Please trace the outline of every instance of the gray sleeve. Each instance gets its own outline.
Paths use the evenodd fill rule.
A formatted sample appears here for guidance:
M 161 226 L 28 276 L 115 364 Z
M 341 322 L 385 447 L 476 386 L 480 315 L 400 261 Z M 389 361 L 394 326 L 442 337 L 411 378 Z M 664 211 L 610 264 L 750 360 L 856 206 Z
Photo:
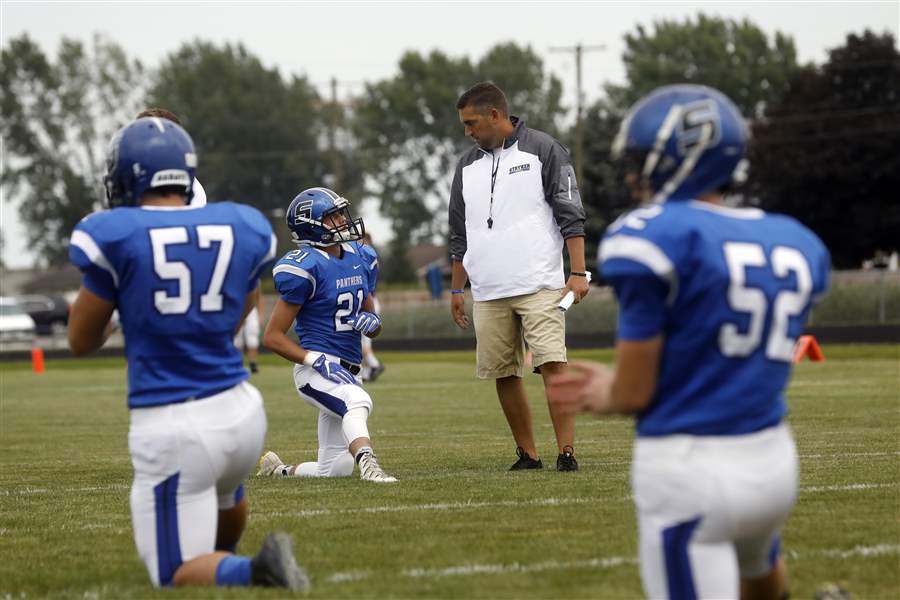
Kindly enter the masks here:
M 585 236 L 584 225 L 586 216 L 577 184 L 574 170 L 567 150 L 558 142 L 553 140 L 547 149 L 546 156 L 541 156 L 542 164 L 542 177 L 545 199 L 552 208 L 553 214 L 563 238 L 580 237 Z
M 467 243 L 465 221 L 465 205 L 462 187 L 462 170 L 463 160 L 461 159 L 457 165 L 451 187 L 449 206 L 449 225 L 450 235 L 449 248 L 451 260 L 462 261 L 467 248 Z

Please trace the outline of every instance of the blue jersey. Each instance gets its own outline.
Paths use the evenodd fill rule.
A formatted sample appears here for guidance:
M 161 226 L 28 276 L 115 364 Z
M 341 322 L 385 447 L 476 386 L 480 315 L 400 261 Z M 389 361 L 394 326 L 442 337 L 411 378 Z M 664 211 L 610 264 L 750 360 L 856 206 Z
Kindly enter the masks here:
M 379 274 L 379 265 L 377 251 L 371 246 L 358 241 L 351 242 L 351 243 L 359 254 L 364 257 L 369 264 L 369 268 L 372 272 L 372 286 L 371 293 L 375 295 Z
M 333 355 L 356 364 L 361 363 L 361 334 L 354 329 L 347 319 L 356 315 L 374 288 L 374 272 L 370 267 L 371 261 L 360 253 L 356 244 L 344 243 L 342 256 L 338 258 L 312 246 L 306 246 L 286 254 L 274 267 L 273 274 L 276 288 L 281 298 L 288 303 L 301 306 L 295 321 L 295 331 L 303 348 Z
M 258 286 L 260 274 L 275 257 L 276 241 L 268 221 L 255 208 L 222 201 L 200 208 L 122 207 L 89 215 L 76 226 L 70 242 L 70 259 L 83 273 L 83 287 L 116 305 L 125 339 L 128 364 L 129 407 L 136 408 L 173 403 L 206 396 L 230 387 L 249 377 L 233 340 L 247 294 Z
M 619 303 L 618 338 L 628 341 L 665 336 L 656 391 L 651 404 L 638 416 L 637 435 L 655 436 L 681 433 L 699 435 L 736 435 L 756 431 L 779 423 L 786 412 L 784 397 L 796 338 L 802 333 L 811 305 L 829 289 L 830 256 L 817 236 L 792 218 L 752 209 L 731 209 L 697 201 L 658 204 L 632 211 L 610 226 L 601 245 L 598 268 L 604 278 L 614 287 Z

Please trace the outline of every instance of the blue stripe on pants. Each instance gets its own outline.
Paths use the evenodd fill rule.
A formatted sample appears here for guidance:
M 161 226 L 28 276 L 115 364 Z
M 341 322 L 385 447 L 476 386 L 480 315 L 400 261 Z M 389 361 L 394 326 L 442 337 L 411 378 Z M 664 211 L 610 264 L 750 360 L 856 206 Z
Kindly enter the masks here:
M 780 555 L 780 548 L 781 540 L 780 535 L 776 535 L 774 539 L 770 548 L 769 555 L 769 562 L 770 568 L 774 569 L 777 561 Z
M 329 411 L 341 417 L 345 415 L 347 411 L 347 407 L 343 400 L 339 398 L 322 391 L 317 390 L 307 383 L 298 390 L 312 398 Z
M 696 600 L 697 596 L 692 574 L 688 550 L 690 539 L 702 517 L 697 517 L 696 519 L 677 524 L 663 530 L 663 544 L 669 600 Z
M 175 572 L 182 563 L 178 529 L 177 496 L 178 483 L 180 474 L 177 473 L 170 477 L 154 487 L 156 519 L 156 541 L 159 582 L 161 586 L 171 585 Z

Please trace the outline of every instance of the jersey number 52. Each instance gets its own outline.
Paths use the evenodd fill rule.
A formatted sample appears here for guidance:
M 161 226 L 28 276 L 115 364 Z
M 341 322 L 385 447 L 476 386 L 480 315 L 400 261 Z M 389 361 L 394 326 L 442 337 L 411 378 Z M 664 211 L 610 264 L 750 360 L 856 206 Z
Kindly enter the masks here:
M 753 353 L 762 342 L 763 330 L 766 314 L 770 308 L 763 290 L 748 286 L 746 280 L 746 268 L 766 267 L 767 261 L 763 248 L 756 243 L 726 242 L 723 246 L 724 253 L 730 276 L 730 283 L 727 294 L 727 301 L 733 311 L 749 314 L 750 320 L 746 333 L 740 333 L 735 323 L 724 323 L 719 330 L 719 346 L 723 355 L 730 357 L 744 357 Z M 795 339 L 788 336 L 790 319 L 800 315 L 808 305 L 812 289 L 812 281 L 809 264 L 801 252 L 794 248 L 783 246 L 777 246 L 772 249 L 770 257 L 772 271 L 776 278 L 786 278 L 791 271 L 796 275 L 797 290 L 784 289 L 777 293 L 771 306 L 772 316 L 765 352 L 766 357 L 772 360 L 790 362 L 792 358 Z

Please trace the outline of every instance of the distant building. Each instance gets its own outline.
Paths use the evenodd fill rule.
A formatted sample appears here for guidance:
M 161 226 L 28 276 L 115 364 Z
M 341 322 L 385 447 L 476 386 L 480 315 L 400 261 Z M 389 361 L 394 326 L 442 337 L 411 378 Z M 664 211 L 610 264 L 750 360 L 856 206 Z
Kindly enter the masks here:
M 449 260 L 448 250 L 446 245 L 438 245 L 420 244 L 409 249 L 407 253 L 407 259 L 414 270 L 418 279 L 424 282 L 429 268 L 435 263 L 440 269 L 443 276 L 448 278 L 451 274 L 451 266 Z

